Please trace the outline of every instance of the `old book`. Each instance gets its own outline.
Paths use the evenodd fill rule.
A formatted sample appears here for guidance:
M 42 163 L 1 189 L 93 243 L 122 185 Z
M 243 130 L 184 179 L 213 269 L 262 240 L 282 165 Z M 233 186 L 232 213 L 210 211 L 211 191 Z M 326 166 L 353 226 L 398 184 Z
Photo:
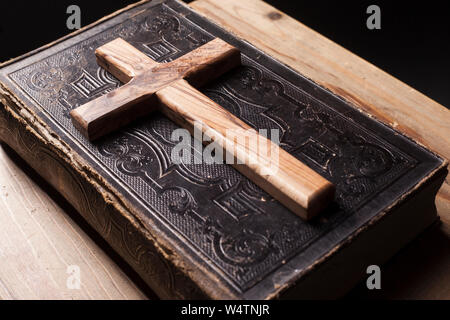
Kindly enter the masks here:
M 0 139 L 9 145 L 41 175 L 51 183 L 141 276 L 161 298 L 263 299 L 280 298 L 324 298 L 341 296 L 365 274 L 367 266 L 382 263 L 437 219 L 434 198 L 447 173 L 445 161 L 395 130 L 362 113 L 348 102 L 326 90 L 280 63 L 244 40 L 238 39 L 176 1 L 154 1 L 139 3 L 114 14 L 79 32 L 3 65 L 0 71 Z M 71 110 L 121 86 L 119 81 L 96 64 L 94 50 L 120 36 L 155 61 L 162 63 L 172 61 L 217 37 L 238 48 L 242 54 L 242 65 L 201 88 L 202 92 L 254 128 L 280 129 L 282 148 L 336 185 L 336 196 L 332 206 L 312 221 L 303 221 L 228 165 L 190 164 L 173 164 L 170 155 L 175 145 L 170 136 L 177 126 L 159 113 L 144 118 L 91 144 L 73 125 L 69 115 Z

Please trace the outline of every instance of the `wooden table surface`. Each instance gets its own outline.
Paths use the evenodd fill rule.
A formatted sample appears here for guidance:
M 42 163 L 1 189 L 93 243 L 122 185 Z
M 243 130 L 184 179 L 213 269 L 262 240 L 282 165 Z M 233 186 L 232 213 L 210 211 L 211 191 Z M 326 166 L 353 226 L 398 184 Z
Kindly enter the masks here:
M 142 299 L 155 297 L 134 273 L 55 191 L 40 178 L 8 148 L 0 146 L 0 299 Z M 260 0 L 198 0 L 189 4 L 199 12 L 325 87 L 347 99 L 360 109 L 395 127 L 420 143 L 425 145 L 450 160 L 450 111 L 398 80 Z M 443 224 L 431 228 L 393 258 L 382 270 L 382 290 L 370 293 L 362 284 L 351 292 L 347 298 L 450 299 L 450 176 L 446 181 L 435 202 Z M 67 268 L 74 265 L 79 266 L 81 271 L 81 288 L 76 290 L 67 288 L 68 273 Z

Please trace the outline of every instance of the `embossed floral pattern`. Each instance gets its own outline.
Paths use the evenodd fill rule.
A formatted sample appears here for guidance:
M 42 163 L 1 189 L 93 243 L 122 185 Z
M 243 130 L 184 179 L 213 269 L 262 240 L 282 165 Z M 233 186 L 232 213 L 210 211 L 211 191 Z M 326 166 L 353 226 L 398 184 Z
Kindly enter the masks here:
M 176 237 L 209 259 L 209 266 L 240 290 L 245 291 L 310 245 L 315 240 L 352 215 L 391 183 L 413 168 L 417 161 L 336 109 L 339 99 L 331 97 L 325 102 L 317 99 L 304 89 L 307 79 L 292 83 L 260 64 L 256 58 L 262 54 L 251 48 L 243 58 L 243 66 L 202 89 L 212 99 L 257 129 L 281 129 L 281 146 L 337 185 L 336 203 L 320 220 L 306 224 L 228 165 L 173 165 L 169 156 L 174 145 L 170 140 L 171 134 L 178 126 L 159 114 L 142 119 L 122 132 L 113 134 L 94 145 L 85 140 L 73 126 L 68 116 L 70 110 L 119 86 L 119 82 L 99 68 L 93 56 L 94 49 L 120 35 L 151 57 L 159 61 L 170 61 L 212 39 L 212 33 L 198 27 L 184 15 L 178 14 L 167 5 L 161 5 L 132 17 L 132 22 L 108 29 L 9 75 L 42 109 L 45 115 L 57 122 L 69 139 L 87 150 L 86 162 L 105 167 L 106 172 L 125 187 L 131 198 L 136 198 L 149 215 L 157 216 Z M 128 251 L 138 260 L 148 253 L 134 246 Z M 279 70 L 282 65 L 274 64 Z

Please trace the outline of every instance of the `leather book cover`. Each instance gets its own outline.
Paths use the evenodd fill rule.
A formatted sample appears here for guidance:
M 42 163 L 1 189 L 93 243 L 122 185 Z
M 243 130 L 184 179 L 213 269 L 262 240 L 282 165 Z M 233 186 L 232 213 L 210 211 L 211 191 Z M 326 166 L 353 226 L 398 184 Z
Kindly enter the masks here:
M 245 41 L 237 38 L 199 15 L 180 2 L 169 0 L 144 2 L 128 7 L 80 31 L 3 65 L 0 71 L 0 139 L 9 145 L 41 175 L 52 184 L 139 274 L 161 298 L 266 299 L 282 297 L 320 297 L 341 295 L 363 275 L 368 264 L 382 263 L 437 219 L 434 207 L 434 197 L 446 174 L 446 162 L 438 156 L 382 123 L 362 113 L 349 103 L 287 67 Z M 120 36 L 157 62 L 169 62 L 219 36 L 242 51 L 242 66 L 202 88 L 202 92 L 254 128 L 281 130 L 281 147 L 337 186 L 335 201 L 329 209 L 311 222 L 304 222 L 229 165 L 189 164 L 173 164 L 170 155 L 176 143 L 171 140 L 171 133 L 179 127 L 160 114 L 154 114 L 94 143 L 89 142 L 72 126 L 69 111 L 121 86 L 120 82 L 96 64 L 95 49 Z

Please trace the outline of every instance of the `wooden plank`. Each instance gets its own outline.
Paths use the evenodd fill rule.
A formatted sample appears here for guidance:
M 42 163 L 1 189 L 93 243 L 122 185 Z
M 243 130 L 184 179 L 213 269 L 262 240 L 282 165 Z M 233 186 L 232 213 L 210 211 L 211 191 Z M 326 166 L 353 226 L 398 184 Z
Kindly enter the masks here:
M 105 253 L 67 213 L 68 209 L 63 208 L 48 195 L 49 189 L 42 189 L 24 170 L 23 163 L 17 159 L 11 158 L 0 145 L 0 261 L 0 299 L 146 299 L 145 295 L 141 291 L 109 256 Z M 68 266 L 78 266 L 80 271 L 81 289 L 67 287 L 69 275 Z
M 450 111 L 444 107 L 376 67 L 271 6 L 259 0 L 196 0 L 189 5 L 197 11 L 219 24 L 238 36 L 247 40 L 259 48 L 316 82 L 348 100 L 357 107 L 384 122 L 389 124 L 418 142 L 427 146 L 447 159 L 450 159 Z M 440 216 L 445 223 L 450 224 L 450 174 L 439 193 L 436 202 Z

